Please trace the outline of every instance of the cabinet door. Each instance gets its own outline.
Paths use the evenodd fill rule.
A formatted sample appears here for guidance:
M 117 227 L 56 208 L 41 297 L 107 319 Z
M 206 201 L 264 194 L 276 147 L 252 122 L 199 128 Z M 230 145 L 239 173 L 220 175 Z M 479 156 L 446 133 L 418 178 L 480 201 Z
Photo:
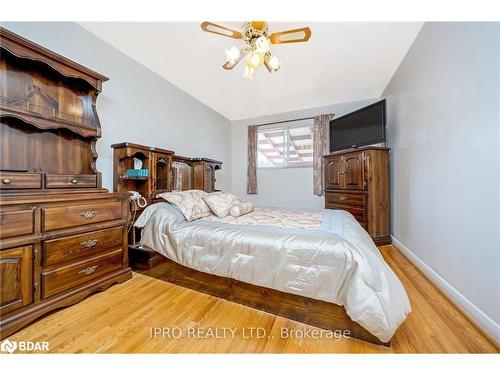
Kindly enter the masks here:
M 0 313 L 4 314 L 29 304 L 32 302 L 33 281 L 32 278 L 32 246 L 24 246 L 0 251 Z
M 203 162 L 195 162 L 197 163 L 193 163 L 193 189 L 201 190 L 205 190 L 205 163 Z
M 341 189 L 341 183 L 342 161 L 342 156 L 334 157 L 325 158 L 325 189 Z
M 364 188 L 363 164 L 362 160 L 362 153 L 355 154 L 344 155 L 343 176 L 343 184 L 342 188 L 352 190 L 363 190 Z
M 170 179 L 171 157 L 168 155 L 158 154 L 154 154 L 153 162 L 154 162 L 153 169 L 154 167 L 153 176 L 153 186 L 154 194 L 153 198 L 155 198 L 157 194 L 163 193 L 171 190 L 170 183 Z
M 215 189 L 215 166 L 207 163 L 205 167 L 204 176 L 204 190 L 209 193 L 213 192 Z

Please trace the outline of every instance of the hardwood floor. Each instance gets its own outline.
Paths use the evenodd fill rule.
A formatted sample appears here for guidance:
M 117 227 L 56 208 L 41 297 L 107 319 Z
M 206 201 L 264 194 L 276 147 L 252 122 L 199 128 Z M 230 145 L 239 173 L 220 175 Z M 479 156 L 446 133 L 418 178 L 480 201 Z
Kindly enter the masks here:
M 131 280 L 90 297 L 76 305 L 55 312 L 37 321 L 8 338 L 14 340 L 49 341 L 51 353 L 498 353 L 498 349 L 403 256 L 392 246 L 383 246 L 381 250 L 386 260 L 404 284 L 409 295 L 413 311 L 394 336 L 391 349 L 352 339 L 337 340 L 326 336 L 327 331 L 319 331 L 323 338 L 300 337 L 300 333 L 311 332 L 317 328 L 249 308 L 136 273 Z M 168 329 L 170 337 L 151 337 L 151 328 Z M 281 338 L 281 330 L 297 330 L 294 338 Z M 260 338 L 256 335 L 265 331 L 265 336 Z M 252 331 L 250 327 L 260 327 Z M 181 338 L 173 338 L 180 333 Z M 199 334 L 204 332 L 205 339 Z M 222 338 L 225 329 L 226 337 Z

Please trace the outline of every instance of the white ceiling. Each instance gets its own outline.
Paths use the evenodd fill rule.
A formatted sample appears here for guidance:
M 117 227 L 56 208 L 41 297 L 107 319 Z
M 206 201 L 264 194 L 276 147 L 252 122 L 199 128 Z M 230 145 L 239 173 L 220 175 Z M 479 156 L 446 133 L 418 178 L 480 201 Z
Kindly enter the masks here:
M 308 43 L 272 45 L 272 51 L 284 64 L 278 72 L 271 74 L 263 67 L 258 69 L 254 80 L 242 79 L 243 61 L 231 71 L 222 70 L 225 59 L 224 50 L 234 45 L 241 46 L 242 41 L 204 32 L 200 28 L 199 23 L 183 22 L 165 22 L 161 23 L 80 23 L 85 28 L 193 96 L 230 120 L 235 120 L 309 108 L 348 101 L 366 99 L 380 96 L 422 27 L 422 23 L 313 23 L 309 22 L 295 23 L 272 22 L 268 25 L 271 32 L 300 27 L 309 26 L 313 32 Z M 238 30 L 242 22 L 216 22 Z

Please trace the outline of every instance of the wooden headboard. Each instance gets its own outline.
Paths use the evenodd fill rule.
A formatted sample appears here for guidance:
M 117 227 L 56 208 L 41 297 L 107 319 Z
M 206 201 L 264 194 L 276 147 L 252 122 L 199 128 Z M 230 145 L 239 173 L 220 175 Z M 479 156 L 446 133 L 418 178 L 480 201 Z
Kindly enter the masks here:
M 150 203 L 155 200 L 158 194 L 169 191 L 196 189 L 212 192 L 216 190 L 216 171 L 221 169 L 222 165 L 221 161 L 205 158 L 191 158 L 175 155 L 174 151 L 127 142 L 111 145 L 114 150 L 114 184 L 113 188 L 115 192 L 130 191 L 137 191 Z M 130 175 L 130 170 L 134 168 L 134 158 L 141 160 L 143 165 L 142 169 L 146 170 L 143 175 L 136 176 Z

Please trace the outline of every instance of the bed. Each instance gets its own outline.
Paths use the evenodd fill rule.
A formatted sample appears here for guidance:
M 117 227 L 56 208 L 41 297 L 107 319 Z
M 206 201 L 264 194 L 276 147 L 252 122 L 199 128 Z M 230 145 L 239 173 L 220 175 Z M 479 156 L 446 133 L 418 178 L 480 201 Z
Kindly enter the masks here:
M 397 328 L 401 325 L 411 310 L 407 294 L 402 284 L 384 260 L 369 235 L 348 212 L 337 210 L 305 211 L 257 208 L 251 213 L 235 218 L 230 216 L 221 219 L 213 215 L 189 222 L 175 206 L 165 202 L 149 205 L 134 225 L 142 229 L 142 245 L 155 251 L 167 259 L 165 268 L 168 281 L 292 319 L 330 330 L 348 330 L 351 337 L 378 344 L 388 345 Z

